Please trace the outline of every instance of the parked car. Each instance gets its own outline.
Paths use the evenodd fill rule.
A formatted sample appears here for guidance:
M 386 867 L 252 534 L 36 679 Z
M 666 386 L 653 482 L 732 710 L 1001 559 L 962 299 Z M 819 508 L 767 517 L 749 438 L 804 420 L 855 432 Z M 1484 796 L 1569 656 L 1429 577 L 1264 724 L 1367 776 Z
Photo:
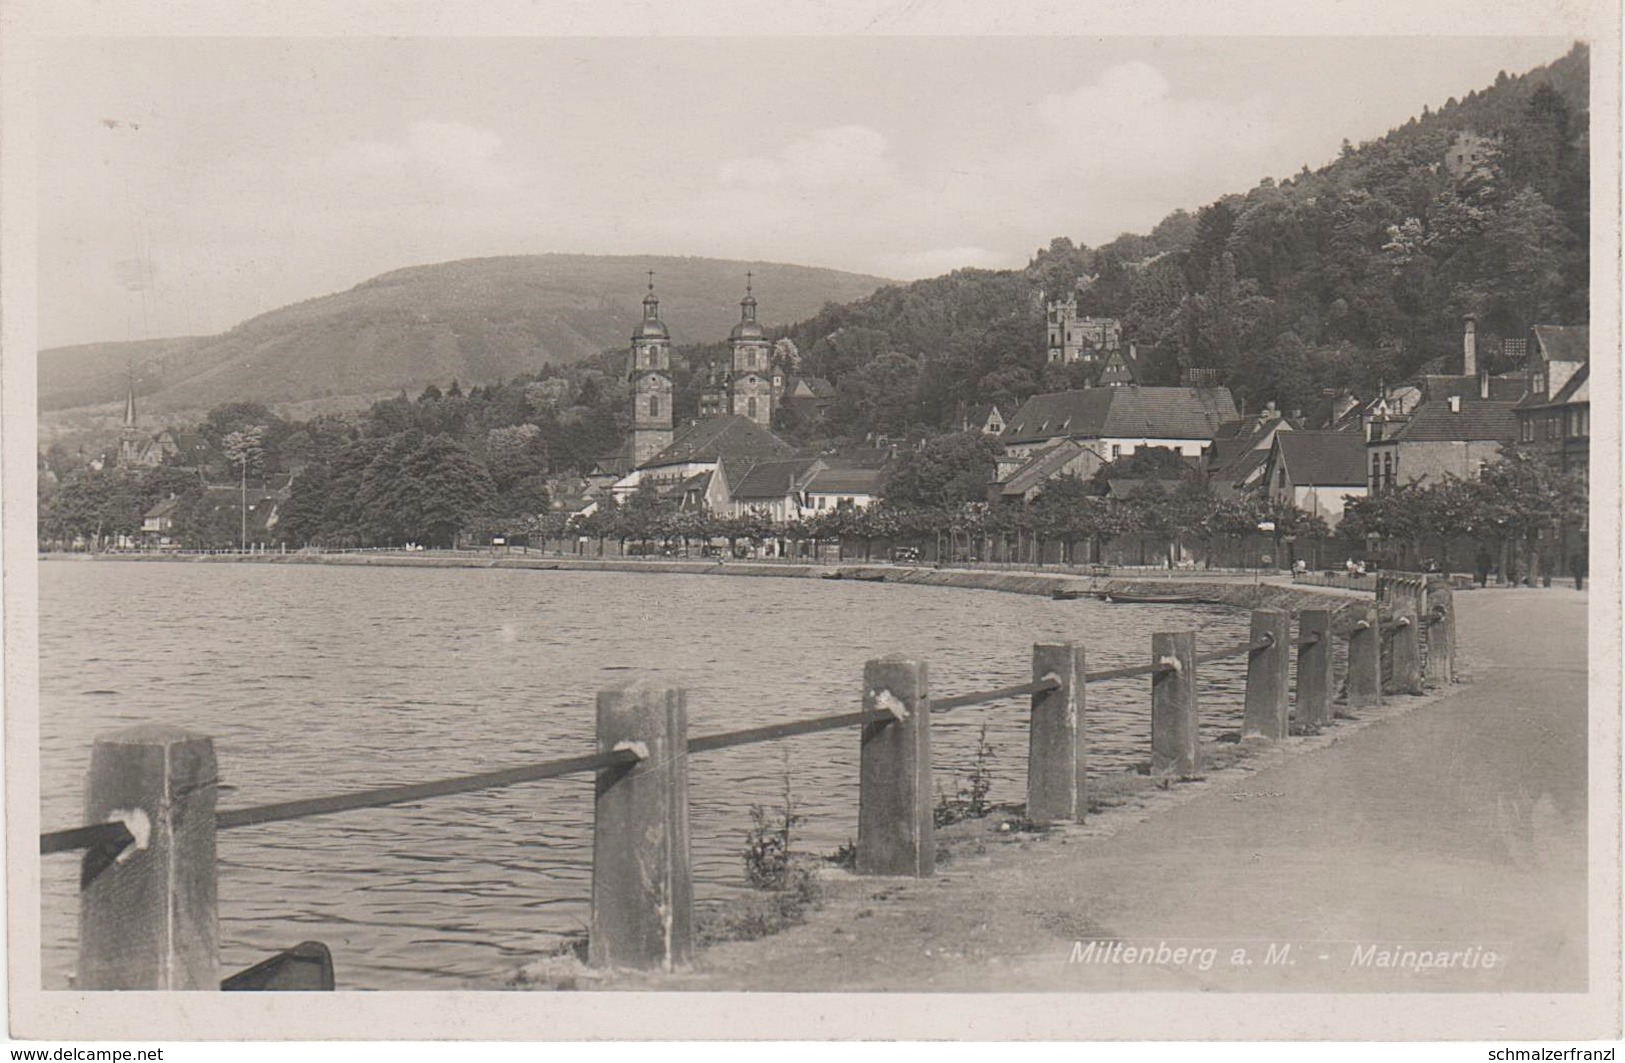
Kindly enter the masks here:
M 910 546 L 892 548 L 891 557 L 892 562 L 909 563 L 918 563 L 920 559 L 920 552 L 918 548 Z

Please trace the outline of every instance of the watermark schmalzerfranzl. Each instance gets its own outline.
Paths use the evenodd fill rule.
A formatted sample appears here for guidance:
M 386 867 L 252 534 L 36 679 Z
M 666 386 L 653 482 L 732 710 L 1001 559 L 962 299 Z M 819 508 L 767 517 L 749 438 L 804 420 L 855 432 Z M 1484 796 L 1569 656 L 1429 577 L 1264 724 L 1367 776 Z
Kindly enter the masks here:
M 1106 966 L 1150 966 L 1210 971 L 1218 967 L 1292 967 L 1303 966 L 1358 970 L 1387 970 L 1407 972 L 1495 970 L 1507 966 L 1506 953 L 1487 945 L 1418 945 L 1366 942 L 1231 942 L 1222 944 L 1161 940 L 1138 943 L 1097 939 L 1075 941 L 1067 958 L 1067 964 Z

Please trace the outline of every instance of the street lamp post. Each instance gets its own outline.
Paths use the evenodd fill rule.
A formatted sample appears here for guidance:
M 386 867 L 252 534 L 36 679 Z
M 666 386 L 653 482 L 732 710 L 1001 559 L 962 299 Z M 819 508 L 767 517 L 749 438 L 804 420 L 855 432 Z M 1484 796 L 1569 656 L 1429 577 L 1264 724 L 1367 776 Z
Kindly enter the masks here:
M 1260 549 L 1259 564 L 1255 569 L 1255 585 L 1261 582 L 1262 570 L 1263 565 L 1272 561 L 1271 555 L 1265 554 Z M 1274 532 L 1276 528 L 1276 523 L 1268 519 L 1257 523 L 1257 530 L 1262 534 L 1269 534 Z

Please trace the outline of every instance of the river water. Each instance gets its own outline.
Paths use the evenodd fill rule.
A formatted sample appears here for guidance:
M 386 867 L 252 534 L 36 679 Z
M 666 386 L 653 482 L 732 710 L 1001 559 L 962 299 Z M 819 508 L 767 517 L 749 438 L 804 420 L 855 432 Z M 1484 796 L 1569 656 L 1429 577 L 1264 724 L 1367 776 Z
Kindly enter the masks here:
M 1246 640 L 1248 618 L 1241 609 L 1064 601 L 994 592 L 862 582 L 552 571 L 49 561 L 40 570 L 42 824 L 46 830 L 79 825 L 90 746 L 97 733 L 143 721 L 164 721 L 214 737 L 225 809 L 470 773 L 593 751 L 594 692 L 641 670 L 687 688 L 691 736 L 857 708 L 864 660 L 896 651 L 924 657 L 937 695 L 1028 682 L 1034 641 L 1081 640 L 1091 669 L 1148 662 L 1153 631 L 1196 629 L 1198 652 Z M 592 780 L 584 775 L 414 804 L 231 830 L 218 838 L 222 968 L 230 973 L 305 939 L 331 947 L 341 988 L 454 989 L 493 984 L 588 923 Z M 829 853 L 856 835 L 858 735 L 855 728 L 695 756 L 690 767 L 692 843 L 698 903 L 725 904 L 743 888 L 742 852 L 751 804 L 779 805 L 787 777 L 800 814 L 796 848 Z M 956 710 L 933 719 L 934 785 L 946 795 L 966 784 L 984 723 L 994 752 L 992 801 L 1023 800 L 1026 699 Z M 1149 678 L 1091 684 L 1087 720 L 1091 771 L 1120 772 L 1149 757 Z M 76 961 L 77 858 L 44 857 L 42 919 L 44 985 L 66 988 Z M 1199 693 L 1205 741 L 1240 727 L 1244 662 L 1234 658 L 1201 667 Z

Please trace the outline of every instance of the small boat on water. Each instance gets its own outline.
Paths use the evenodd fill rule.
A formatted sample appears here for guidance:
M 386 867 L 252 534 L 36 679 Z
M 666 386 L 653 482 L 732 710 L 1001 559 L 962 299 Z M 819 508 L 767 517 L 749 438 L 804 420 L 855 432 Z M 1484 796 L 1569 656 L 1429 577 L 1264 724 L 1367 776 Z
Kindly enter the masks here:
M 1069 601 L 1076 600 L 1091 596 L 1094 592 L 1086 590 L 1062 588 L 1053 588 L 1051 597 L 1055 600 Z
M 1222 604 L 1220 599 L 1198 595 L 1166 594 L 1151 594 L 1116 591 L 1108 591 L 1103 596 L 1106 601 L 1114 603 L 1200 605 Z
M 820 578 L 832 580 L 851 580 L 873 582 L 884 582 L 886 578 L 885 573 L 864 573 L 841 571 L 820 574 Z

